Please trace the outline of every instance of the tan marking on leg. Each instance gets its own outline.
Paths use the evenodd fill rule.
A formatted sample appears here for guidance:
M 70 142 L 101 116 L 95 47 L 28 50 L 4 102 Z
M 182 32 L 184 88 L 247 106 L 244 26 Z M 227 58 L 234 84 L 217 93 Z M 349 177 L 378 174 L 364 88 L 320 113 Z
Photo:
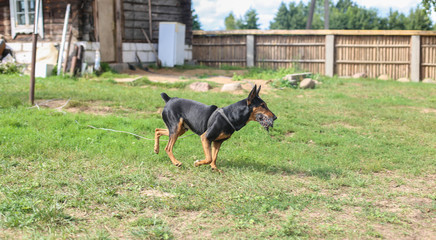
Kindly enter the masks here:
M 212 170 L 218 171 L 218 172 L 222 173 L 222 171 L 217 168 L 216 163 L 217 158 L 219 150 L 220 150 L 221 145 L 223 141 L 214 141 L 212 144 L 212 161 L 210 165 L 211 165 Z
M 168 143 L 165 149 L 170 159 L 174 165 L 178 167 L 182 165 L 182 163 L 176 159 L 173 153 L 173 149 L 174 145 L 177 140 L 178 137 L 182 135 L 186 132 L 185 128 L 183 126 L 183 119 L 181 118 L 177 127 L 176 132 L 172 135 L 171 135 Z
M 223 132 L 213 141 L 226 140 L 231 137 L 232 134 L 228 134 Z
M 159 140 L 160 136 L 165 135 L 165 136 L 169 136 L 169 132 L 168 129 L 162 129 L 156 128 L 155 131 L 155 140 L 154 151 L 157 155 L 159 152 Z
M 207 132 L 206 132 L 201 135 L 201 140 L 205 156 L 205 159 L 201 161 L 197 161 L 193 164 L 197 167 L 201 165 L 208 164 L 209 164 L 212 162 L 211 149 L 211 142 L 208 140 L 207 139 L 206 134 L 207 136 Z

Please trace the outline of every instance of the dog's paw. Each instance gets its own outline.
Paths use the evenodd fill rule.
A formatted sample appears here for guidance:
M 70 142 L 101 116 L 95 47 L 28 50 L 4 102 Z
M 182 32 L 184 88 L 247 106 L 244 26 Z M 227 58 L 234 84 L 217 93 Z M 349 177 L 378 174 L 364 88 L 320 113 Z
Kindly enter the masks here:
M 195 168 L 196 167 L 201 166 L 199 164 L 200 160 L 196 160 L 194 163 Z

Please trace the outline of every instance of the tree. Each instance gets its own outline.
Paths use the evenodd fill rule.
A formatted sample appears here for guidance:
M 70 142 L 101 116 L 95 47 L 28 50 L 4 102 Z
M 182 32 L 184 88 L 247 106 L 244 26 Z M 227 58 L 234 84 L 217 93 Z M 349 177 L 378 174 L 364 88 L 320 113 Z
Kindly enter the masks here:
M 233 16 L 233 12 L 229 12 L 231 13 L 225 18 L 225 29 L 228 30 L 232 30 L 237 29 L 237 28 L 234 15 Z
M 411 9 L 406 23 L 405 26 L 407 30 L 430 30 L 432 27 L 432 23 L 428 13 L 426 10 L 417 6 L 416 9 Z
M 198 15 L 195 13 L 195 9 L 194 8 L 191 12 L 192 16 L 192 30 L 201 30 L 201 23 L 200 23 Z
M 259 29 L 259 25 L 257 22 L 259 19 L 257 15 L 258 15 L 255 9 L 249 8 L 251 9 L 248 9 L 244 16 L 236 20 L 235 25 L 236 25 L 236 29 Z
M 275 17 L 273 22 L 270 22 L 270 29 L 290 29 L 289 26 L 290 26 L 289 21 L 289 13 L 288 9 L 284 3 L 282 2 Z
M 255 9 L 250 8 L 246 13 L 244 17 L 245 22 L 246 24 L 246 28 L 244 29 L 259 29 L 258 19 L 259 21 L 258 15 Z
M 389 14 L 387 18 L 387 24 L 386 29 L 391 30 L 404 30 L 405 28 L 406 18 L 404 14 L 397 11 L 392 11 L 394 10 L 390 9 Z
M 422 0 L 422 2 L 424 9 L 428 12 L 430 12 L 433 8 L 433 11 L 436 11 L 436 0 Z

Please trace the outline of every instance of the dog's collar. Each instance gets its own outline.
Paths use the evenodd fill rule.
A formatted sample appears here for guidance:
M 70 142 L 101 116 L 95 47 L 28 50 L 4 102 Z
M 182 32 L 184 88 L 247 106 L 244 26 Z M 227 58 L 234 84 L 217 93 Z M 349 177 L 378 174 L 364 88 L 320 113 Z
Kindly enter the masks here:
M 219 108 L 214 111 L 217 112 L 218 112 L 226 121 L 233 129 L 234 131 L 238 131 L 237 130 L 234 125 L 233 125 L 228 117 L 227 117 L 222 108 Z

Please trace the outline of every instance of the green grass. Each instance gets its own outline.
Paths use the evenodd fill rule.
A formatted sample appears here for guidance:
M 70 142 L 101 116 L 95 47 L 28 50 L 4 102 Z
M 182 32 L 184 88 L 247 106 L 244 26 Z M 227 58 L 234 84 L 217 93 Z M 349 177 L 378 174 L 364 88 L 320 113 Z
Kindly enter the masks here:
M 52 99 L 72 100 L 61 110 L 30 107 L 28 103 L 28 78 L 16 75 L 0 75 L 0 238 L 124 238 L 143 239 L 260 239 L 413 238 L 423 239 L 434 236 L 435 203 L 436 131 L 436 86 L 427 84 L 387 82 L 371 80 L 323 78 L 323 84 L 313 90 L 285 89 L 271 89 L 261 96 L 278 118 L 269 134 L 257 123 L 251 122 L 222 145 L 217 164 L 224 174 L 213 173 L 208 166 L 194 168 L 193 162 L 204 157 L 198 136 L 179 139 L 174 149 L 176 157 L 185 164 L 180 168 L 173 167 L 163 150 L 165 137 L 161 137 L 161 154 L 153 154 L 153 141 L 141 140 L 130 135 L 93 129 L 87 125 L 131 132 L 150 138 L 154 136 L 154 129 L 165 127 L 160 115 L 164 103 L 159 94 L 164 91 L 169 95 L 191 99 L 223 107 L 246 97 L 248 92 L 241 95 L 215 92 L 197 93 L 178 85 L 150 83 L 144 79 L 132 84 L 118 84 L 103 77 L 99 81 L 53 77 L 36 81 L 36 102 Z M 69 111 L 74 108 L 91 110 L 102 108 L 108 109 L 105 115 Z

